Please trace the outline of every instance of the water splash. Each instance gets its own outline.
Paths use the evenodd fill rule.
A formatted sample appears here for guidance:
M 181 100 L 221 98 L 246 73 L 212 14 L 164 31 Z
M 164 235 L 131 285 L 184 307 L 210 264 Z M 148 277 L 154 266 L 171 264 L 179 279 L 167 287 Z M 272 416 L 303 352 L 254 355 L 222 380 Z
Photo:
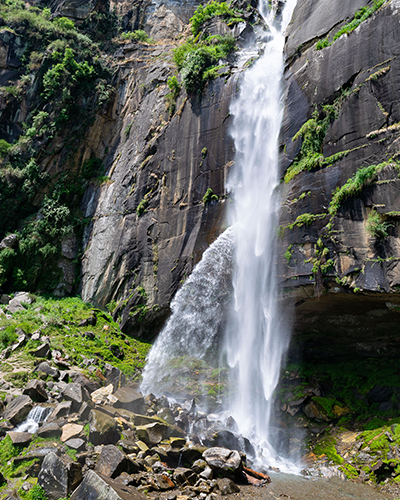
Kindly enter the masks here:
M 21 432 L 36 433 L 38 429 L 40 424 L 46 421 L 47 417 L 49 416 L 52 411 L 52 407 L 47 407 L 35 406 L 29 413 L 25 421 L 18 425 L 14 430 L 17 432 Z
M 231 274 L 233 255 L 232 230 L 228 228 L 204 253 L 202 259 L 177 294 L 171 304 L 172 314 L 164 329 L 159 336 L 149 355 L 143 374 L 141 389 L 144 393 L 153 392 L 156 396 L 161 394 L 186 397 L 178 392 L 184 388 L 180 382 L 178 374 L 179 369 L 188 362 L 188 355 L 191 359 L 204 360 L 210 363 L 210 357 L 215 360 L 218 356 L 216 343 L 220 333 L 227 302 L 230 296 L 231 286 Z
M 236 149 L 236 170 L 228 188 L 233 192 L 234 203 L 229 215 L 235 235 L 235 269 L 233 277 L 234 301 L 225 339 L 224 350 L 234 381 L 235 391 L 229 403 L 229 408 L 238 425 L 240 433 L 257 443 L 261 461 L 276 463 L 279 458 L 271 445 L 270 418 L 273 392 L 278 382 L 282 358 L 288 347 L 289 336 L 277 306 L 276 273 L 276 251 L 277 203 L 276 188 L 279 182 L 278 157 L 278 139 L 282 117 L 282 90 L 284 31 L 292 15 L 297 0 L 288 0 L 283 12 L 280 26 L 276 26 L 274 11 L 267 9 L 267 1 L 263 0 L 261 11 L 270 30 L 270 40 L 265 46 L 263 54 L 245 74 L 241 84 L 239 97 L 231 106 L 233 121 L 232 133 Z

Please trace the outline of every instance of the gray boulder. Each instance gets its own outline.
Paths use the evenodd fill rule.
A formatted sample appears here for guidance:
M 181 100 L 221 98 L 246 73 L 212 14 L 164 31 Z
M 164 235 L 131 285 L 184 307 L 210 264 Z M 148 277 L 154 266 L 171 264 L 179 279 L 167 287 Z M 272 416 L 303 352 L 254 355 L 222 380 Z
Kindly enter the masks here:
M 53 421 L 61 417 L 69 415 L 71 412 L 72 402 L 70 401 L 66 401 L 57 405 L 53 411 L 48 419 L 49 422 Z
M 18 397 L 8 404 L 5 411 L 2 414 L 2 418 L 10 421 L 14 425 L 21 423 L 27 416 L 33 406 L 32 399 L 27 395 L 23 395 Z
M 119 434 L 117 430 L 117 424 L 114 418 L 98 410 L 91 410 L 89 417 L 89 440 L 92 444 L 96 445 L 103 444 L 116 444 L 120 438 Z
M 26 386 L 23 391 L 23 394 L 30 396 L 33 401 L 38 402 L 42 402 L 47 401 L 48 397 L 45 387 L 44 381 L 39 380 L 30 380 Z
M 38 478 L 38 483 L 45 491 L 48 500 L 59 500 L 60 498 L 64 498 L 71 494 L 76 488 L 82 480 L 82 468 L 80 464 L 76 462 L 65 464 L 54 452 L 50 452 L 44 459 L 42 465 Z
M 131 474 L 139 472 L 140 467 L 126 456 L 123 452 L 113 445 L 108 445 L 103 447 L 96 466 L 95 471 L 107 477 L 115 478 L 124 472 Z
M 5 238 L 4 237 L 0 243 L 0 251 L 6 248 L 15 248 L 18 243 L 18 238 L 17 234 L 9 234 Z
M 243 468 L 242 460 L 238 451 L 220 447 L 208 448 L 203 454 L 203 457 L 207 464 L 216 474 L 218 476 L 233 478 L 237 476 L 242 472 Z
M 32 355 L 39 358 L 48 358 L 50 353 L 50 347 L 48 343 L 46 342 L 42 344 L 34 350 L 30 352 L 31 354 Z
M 61 435 L 62 431 L 59 425 L 53 422 L 54 423 L 47 423 L 45 424 L 39 429 L 37 433 L 38 437 L 43 438 L 59 438 Z
M 137 491 L 136 488 L 117 483 L 116 481 L 101 475 L 91 470 L 89 470 L 85 475 L 84 479 L 78 488 L 73 493 L 70 498 L 70 500 L 146 500 L 146 496 Z
M 27 446 L 32 440 L 32 434 L 27 432 L 19 432 L 11 431 L 7 433 L 11 440 L 13 445 L 22 446 Z
M 142 394 L 132 387 L 125 386 L 118 389 L 114 394 L 114 396 L 118 400 L 114 403 L 114 407 L 119 408 L 125 409 L 132 412 L 141 414 L 140 413 L 144 412 L 144 399 Z
M 64 399 L 72 402 L 72 411 L 77 412 L 80 408 L 83 402 L 90 399 L 89 395 L 86 389 L 79 384 L 75 383 L 69 383 L 65 388 L 62 394 Z
M 56 379 L 60 378 L 60 374 L 59 370 L 52 368 L 47 361 L 45 361 L 41 363 L 36 367 L 35 371 L 42 372 Z
M 125 375 L 117 368 L 107 363 L 104 367 L 104 375 L 106 378 L 107 384 L 113 384 L 114 390 L 118 389 L 124 385 L 126 380 Z

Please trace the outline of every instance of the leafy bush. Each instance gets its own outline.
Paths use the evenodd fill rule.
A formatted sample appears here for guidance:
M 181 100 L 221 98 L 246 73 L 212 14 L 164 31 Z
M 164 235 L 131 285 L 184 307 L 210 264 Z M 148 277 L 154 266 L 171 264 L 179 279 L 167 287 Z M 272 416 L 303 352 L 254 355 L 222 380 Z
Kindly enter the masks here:
M 75 29 L 75 25 L 73 21 L 66 17 L 58 17 L 60 18 L 55 18 L 53 22 L 57 26 L 62 30 L 64 31 L 67 30 L 71 30 Z
M 10 149 L 12 145 L 3 139 L 0 139 L 0 157 L 5 157 Z
M 33 487 L 28 493 L 27 498 L 29 500 L 47 500 L 47 497 L 44 489 L 37 483 Z
M 132 32 L 126 32 L 121 34 L 121 37 L 126 40 L 141 41 L 149 44 L 154 43 L 154 40 L 151 38 L 149 36 L 144 30 L 139 29 Z
M 385 222 L 382 216 L 373 209 L 370 213 L 367 220 L 366 225 L 366 229 L 369 234 L 375 238 L 382 239 L 388 236 L 388 228 L 392 225 L 386 222 Z
M 202 200 L 204 205 L 205 205 L 211 202 L 212 201 L 218 201 L 218 196 L 214 194 L 212 188 L 208 188 Z
M 15 327 L 14 329 L 11 325 L 4 330 L 0 332 L 0 344 L 2 349 L 3 349 L 12 344 L 17 340 L 17 336 L 15 332 Z
M 170 94 L 169 92 L 166 97 L 168 103 L 168 107 L 169 115 L 172 116 L 175 110 L 176 104 L 176 100 L 181 90 L 181 86 L 178 81 L 176 76 L 173 76 L 168 78 L 167 84 L 170 90 Z
M 190 20 L 193 36 L 196 36 L 199 32 L 201 27 L 205 22 L 213 17 L 219 16 L 227 20 L 228 25 L 238 22 L 243 21 L 243 15 L 242 11 L 235 9 L 230 8 L 226 2 L 220 2 L 216 0 L 213 0 L 204 6 L 200 4 Z

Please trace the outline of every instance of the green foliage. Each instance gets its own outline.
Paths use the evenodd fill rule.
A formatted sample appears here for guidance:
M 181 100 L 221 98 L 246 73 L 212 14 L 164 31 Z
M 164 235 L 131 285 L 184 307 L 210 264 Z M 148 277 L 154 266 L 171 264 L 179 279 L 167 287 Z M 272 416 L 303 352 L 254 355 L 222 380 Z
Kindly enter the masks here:
M 148 34 L 143 30 L 138 29 L 132 32 L 126 32 L 121 34 L 121 37 L 126 40 L 129 40 L 138 41 L 150 44 L 154 43 L 154 40 L 148 36 Z
M 289 245 L 284 255 L 284 256 L 287 261 L 288 266 L 292 257 L 293 247 L 293 245 Z
M 63 31 L 69 30 L 73 30 L 75 29 L 75 25 L 73 21 L 66 17 L 58 17 L 60 18 L 55 18 L 53 22 L 57 26 Z
M 216 67 L 219 61 L 226 58 L 235 48 L 235 39 L 229 35 L 224 36 L 216 35 L 199 41 L 196 43 L 191 38 L 178 48 L 174 50 L 174 61 L 182 75 L 182 83 L 188 93 L 201 93 L 206 82 L 216 76 Z
M 382 216 L 373 209 L 370 213 L 366 225 L 366 229 L 369 234 L 374 237 L 380 239 L 386 238 L 388 235 L 388 227 L 393 226 L 384 220 Z
M 139 217 L 145 212 L 148 205 L 148 202 L 146 198 L 143 198 L 140 202 L 136 210 L 138 217 Z
M 218 196 L 214 194 L 212 188 L 208 188 L 202 200 L 204 205 L 205 205 L 211 202 L 212 201 L 218 201 Z
M 0 345 L 1 349 L 4 349 L 15 342 L 17 340 L 17 336 L 15 332 L 15 328 L 11 327 L 13 326 L 8 326 L 6 329 L 1 331 L 0 334 Z
M 352 20 L 341 28 L 333 37 L 332 42 L 328 42 L 328 37 L 323 40 L 319 40 L 316 45 L 316 50 L 320 50 L 333 44 L 340 37 L 345 34 L 349 34 L 353 31 L 363 22 L 371 16 L 384 4 L 386 0 L 373 0 L 373 4 L 371 7 L 365 6 L 356 11 Z
M 375 179 L 377 175 L 388 163 L 387 162 L 377 165 L 372 165 L 359 169 L 342 187 L 338 187 L 334 192 L 328 210 L 330 215 L 334 217 L 340 208 L 340 207 L 345 200 L 349 198 L 354 197 L 360 194 L 366 185 L 370 184 Z
M 326 436 L 314 449 L 314 453 L 318 456 L 324 455 L 335 464 L 343 464 L 344 460 L 337 452 L 336 447 L 336 439 L 330 436 Z
M 230 8 L 226 2 L 220 2 L 216 0 L 212 0 L 205 5 L 206 6 L 201 5 L 197 8 L 190 20 L 193 36 L 196 36 L 199 32 L 202 25 L 208 20 L 214 17 L 220 17 L 227 22 L 228 26 L 243 21 L 243 13 L 239 10 Z
M 91 158 L 86 160 L 82 163 L 81 172 L 83 178 L 87 180 L 92 178 L 95 177 L 100 174 L 104 167 L 103 162 L 99 159 L 95 157 L 91 157 Z
M 176 101 L 179 94 L 181 90 L 181 86 L 178 81 L 176 76 L 173 76 L 168 78 L 167 84 L 170 90 L 166 97 L 168 104 L 169 117 L 170 115 L 171 117 L 174 113 L 176 105 Z
M 0 157 L 2 157 L 2 158 L 6 156 L 11 147 L 11 144 L 10 144 L 6 141 L 4 139 L 0 139 Z
M 45 491 L 38 483 L 33 486 L 33 488 L 28 492 L 27 499 L 28 500 L 47 500 L 47 497 L 45 493 Z

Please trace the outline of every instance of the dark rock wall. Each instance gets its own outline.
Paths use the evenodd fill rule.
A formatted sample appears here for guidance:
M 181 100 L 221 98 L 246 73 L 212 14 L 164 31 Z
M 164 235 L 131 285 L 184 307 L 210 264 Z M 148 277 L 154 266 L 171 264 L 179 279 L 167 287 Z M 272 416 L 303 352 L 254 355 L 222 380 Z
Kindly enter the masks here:
M 397 349 L 387 346 L 388 337 L 399 337 L 398 314 L 400 303 L 400 261 L 399 218 L 400 203 L 398 195 L 400 184 L 398 164 L 400 107 L 399 102 L 400 7 L 398 2 L 386 2 L 354 31 L 337 39 L 333 44 L 321 50 L 316 50 L 316 42 L 328 36 L 329 43 L 340 28 L 351 21 L 356 10 L 365 5 L 363 1 L 353 0 L 342 2 L 299 0 L 287 34 L 285 79 L 287 86 L 284 120 L 281 135 L 282 157 L 282 177 L 293 164 L 302 144 L 302 139 L 291 140 L 316 109 L 320 116 L 324 105 L 334 105 L 337 109 L 336 117 L 329 124 L 320 152 L 326 158 L 339 153 L 342 158 L 300 173 L 287 183 L 282 182 L 283 202 L 281 213 L 281 258 L 285 270 L 282 281 L 288 295 L 294 296 L 297 304 L 295 332 L 305 336 L 315 335 L 326 342 L 337 342 L 333 352 L 381 352 L 394 355 Z M 344 199 L 336 212 L 332 210 L 333 190 L 340 188 L 361 168 L 383 164 L 361 188 Z M 387 236 L 368 231 L 369 219 L 374 212 L 379 213 L 378 220 L 386 229 Z M 304 214 L 317 216 L 304 222 Z M 330 350 L 318 349 L 319 355 Z

